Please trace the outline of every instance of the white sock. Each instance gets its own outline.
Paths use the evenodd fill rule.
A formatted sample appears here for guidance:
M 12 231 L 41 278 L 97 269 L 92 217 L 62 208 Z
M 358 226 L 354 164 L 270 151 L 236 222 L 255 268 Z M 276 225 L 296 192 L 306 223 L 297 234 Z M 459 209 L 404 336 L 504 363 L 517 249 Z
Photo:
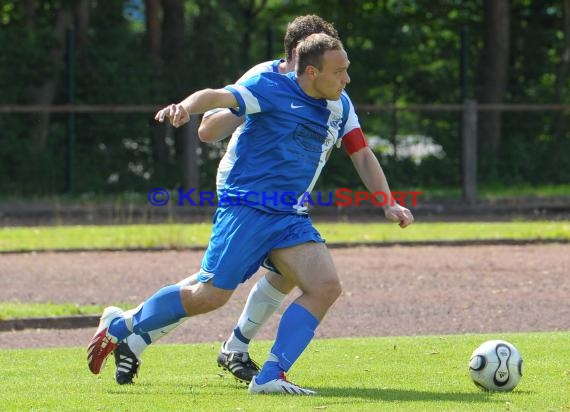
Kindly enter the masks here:
M 128 345 L 130 349 L 136 356 L 139 361 L 142 353 L 148 346 L 150 344 L 147 344 L 145 340 L 140 336 L 135 334 L 131 334 L 126 338 L 126 342 Z
M 165 336 L 177 327 L 188 319 L 190 318 L 186 317 L 181 319 L 175 323 L 171 324 L 160 329 L 153 330 L 148 332 L 148 334 L 150 337 L 152 343 L 156 342 Z
M 234 330 L 229 338 L 226 342 L 224 349 L 229 351 L 244 352 L 248 352 L 249 341 L 255 336 L 263 325 L 280 306 L 286 296 L 270 284 L 264 276 L 255 284 L 250 293 L 243 311 Z M 236 335 L 236 331 L 241 338 Z
M 146 342 L 141 335 L 132 334 L 127 337 L 126 341 L 130 349 L 137 357 L 140 362 L 141 353 L 151 344 Z M 177 322 L 162 328 L 151 331 L 147 333 L 150 338 L 151 343 L 153 343 L 165 336 L 186 320 L 189 318 L 182 318 Z M 177 283 L 177 285 L 184 286 L 195 284 L 197 281 L 197 273 L 188 277 Z M 142 305 L 141 303 L 137 308 L 129 310 L 124 313 L 127 323 L 132 325 L 132 316 L 138 312 Z

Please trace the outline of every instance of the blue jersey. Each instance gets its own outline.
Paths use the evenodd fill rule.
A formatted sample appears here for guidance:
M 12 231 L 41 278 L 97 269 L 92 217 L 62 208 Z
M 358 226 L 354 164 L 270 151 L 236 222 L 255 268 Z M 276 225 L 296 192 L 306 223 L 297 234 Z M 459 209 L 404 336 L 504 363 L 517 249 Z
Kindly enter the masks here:
M 219 202 L 223 204 L 245 204 L 272 213 L 306 213 L 306 195 L 312 191 L 333 147 L 353 128 L 346 125 L 359 124 L 352 104 L 345 92 L 338 101 L 311 98 L 301 89 L 293 72 L 285 75 L 266 72 L 225 88 L 236 96 L 238 107 L 233 111 L 239 116 L 247 114 L 244 129 L 235 149 L 235 162 L 226 179 Z
M 235 160 L 235 148 L 240 135 L 243 132 L 244 124 L 241 124 L 232 134 L 227 146 L 226 151 L 219 164 L 216 176 L 216 186 L 219 193 L 223 189 L 227 176 L 233 167 Z M 264 72 L 270 72 L 279 73 L 279 65 L 283 60 L 274 60 L 261 63 L 253 67 L 238 79 L 236 83 L 242 82 L 249 78 Z M 211 114 L 230 109 L 215 109 L 204 113 L 204 119 Z

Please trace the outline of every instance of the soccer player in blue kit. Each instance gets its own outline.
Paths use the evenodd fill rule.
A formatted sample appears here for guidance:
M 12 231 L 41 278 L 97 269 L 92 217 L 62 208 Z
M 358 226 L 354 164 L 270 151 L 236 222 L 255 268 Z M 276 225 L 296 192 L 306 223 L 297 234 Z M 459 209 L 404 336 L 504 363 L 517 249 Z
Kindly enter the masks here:
M 351 102 L 343 90 L 350 81 L 348 74 L 349 61 L 341 42 L 325 34 L 313 34 L 299 44 L 296 73 L 286 75 L 263 73 L 238 84 L 215 90 L 207 89 L 196 92 L 178 104 L 170 105 L 157 113 L 156 120 L 163 121 L 167 117 L 175 128 L 189 121 L 189 115 L 220 107 L 233 108 L 238 115 L 247 114 L 245 128 L 237 143 L 235 163 L 228 175 L 224 187 L 224 197 L 215 214 L 211 239 L 203 259 L 198 283 L 190 286 L 171 285 L 161 289 L 143 303 L 136 313 L 126 316 L 120 309 L 112 307 L 105 309 L 98 328 L 88 347 L 88 364 L 93 373 L 99 373 L 106 358 L 120 342 L 133 333 L 140 335 L 177 322 L 183 318 L 209 312 L 225 304 L 238 284 L 247 280 L 267 257 L 281 274 L 301 290 L 301 294 L 285 311 L 279 325 L 275 342 L 259 374 L 249 384 L 249 393 L 315 394 L 315 392 L 286 381 L 285 374 L 302 353 L 313 337 L 317 326 L 341 292 L 340 283 L 329 252 L 306 212 L 302 199 L 312 190 L 332 148 L 342 139 L 351 133 L 358 122 Z M 378 173 L 379 165 L 372 153 L 372 158 L 354 164 L 370 192 L 386 192 L 385 177 Z M 409 209 L 393 204 L 384 213 L 405 228 L 414 221 Z
M 268 269 L 263 277 L 252 287 L 245 306 L 234 329 L 222 346 L 217 356 L 218 365 L 231 373 L 237 380 L 249 383 L 253 377 L 259 373 L 259 366 L 249 356 L 249 343 L 271 316 L 281 305 L 286 296 L 295 286 L 268 263 L 263 265 Z M 296 63 L 296 48 L 298 43 L 309 35 L 316 33 L 325 33 L 337 39 L 339 34 L 332 24 L 314 14 L 297 17 L 288 24 L 284 38 L 285 58 L 261 63 L 248 70 L 237 82 L 242 81 L 263 72 L 272 72 L 285 74 L 294 71 Z M 220 195 L 223 191 L 225 181 L 235 162 L 235 148 L 240 135 L 243 131 L 243 123 L 245 116 L 236 116 L 228 109 L 214 109 L 204 114 L 199 130 L 200 140 L 210 143 L 220 140 L 232 134 L 225 153 L 218 166 L 216 183 Z M 177 323 L 140 335 L 133 334 L 118 344 L 113 353 L 115 360 L 115 381 L 120 384 L 131 384 L 137 374 L 142 361 L 141 356 L 148 346 L 160 340 L 188 318 L 184 318 Z M 182 286 L 188 286 L 197 283 L 198 272 L 177 283 Z M 352 135 L 361 148 L 364 141 L 359 134 L 360 125 L 353 130 Z M 344 138 L 342 143 L 347 147 L 351 146 L 351 139 Z M 139 311 L 138 306 L 127 313 Z

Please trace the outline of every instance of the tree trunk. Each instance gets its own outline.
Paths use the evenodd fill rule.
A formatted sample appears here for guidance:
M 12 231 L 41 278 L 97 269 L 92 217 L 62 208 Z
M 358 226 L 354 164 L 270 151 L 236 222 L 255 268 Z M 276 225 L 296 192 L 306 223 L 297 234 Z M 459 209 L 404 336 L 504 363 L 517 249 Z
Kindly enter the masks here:
M 57 41 L 57 46 L 50 51 L 50 55 L 52 63 L 56 67 L 60 65 L 65 51 L 65 43 L 66 29 L 72 25 L 72 10 L 68 8 L 63 8 L 58 11 L 54 30 L 54 34 Z M 31 150 L 35 153 L 40 153 L 45 148 L 49 132 L 50 114 L 45 111 L 36 115 L 33 122 L 34 126 L 30 129 L 31 141 Z M 52 105 L 55 96 L 58 84 L 58 75 L 52 78 L 46 79 L 44 83 L 34 88 L 31 94 L 31 103 L 39 105 Z
M 162 36 L 162 7 L 161 0 L 145 0 L 145 21 L 146 25 L 145 40 L 145 47 L 150 56 L 152 62 L 153 74 L 158 79 L 162 74 L 161 46 Z M 163 125 L 156 122 L 153 118 L 149 118 L 149 130 L 152 143 L 152 153 L 156 177 L 161 181 L 166 179 L 168 163 L 168 149 L 165 140 L 166 129 Z
M 181 151 L 179 155 L 180 164 L 182 169 L 183 184 L 184 190 L 197 189 L 192 197 L 196 203 L 199 199 L 193 197 L 200 189 L 200 172 L 198 151 L 199 145 L 198 132 L 198 128 L 200 121 L 200 115 L 193 115 L 188 123 L 177 131 L 177 138 L 180 142 Z
M 186 52 L 184 41 L 185 36 L 184 5 L 182 0 L 162 0 L 164 19 L 162 23 L 163 38 L 161 55 L 165 64 L 165 73 L 172 81 L 173 87 L 173 101 L 179 101 L 189 93 L 188 87 L 184 82 L 186 72 L 189 68 L 185 64 L 185 57 Z M 197 130 L 200 117 L 192 116 L 191 121 L 183 127 L 176 130 L 176 143 L 177 157 L 181 170 L 183 185 L 184 189 L 195 188 L 199 191 L 199 166 Z
M 89 0 L 80 0 L 76 6 L 75 12 L 75 16 L 76 40 L 76 44 L 78 49 L 83 48 L 87 44 L 88 40 L 88 31 L 90 26 L 90 22 L 91 6 Z
M 244 24 L 241 43 L 242 55 L 243 61 L 241 62 L 244 70 L 247 70 L 252 64 L 251 60 L 252 38 L 252 34 L 257 23 L 257 17 L 267 5 L 267 0 L 262 0 L 256 7 L 256 0 L 247 0 L 245 5 L 240 2 L 237 2 L 237 6 L 242 16 Z
M 23 5 L 24 11 L 24 17 L 25 15 L 24 22 L 25 28 L 30 31 L 33 30 L 35 24 L 36 14 L 35 5 L 35 1 L 33 0 L 25 0 Z
M 167 70 L 170 75 L 174 76 L 176 92 L 180 93 L 183 89 L 181 83 L 181 73 L 186 69 L 179 65 L 183 63 L 185 54 L 184 41 L 185 24 L 184 19 L 184 5 L 182 0 L 162 0 L 163 10 L 162 35 L 163 34 L 161 51 L 162 57 L 167 66 Z
M 510 48 L 510 0 L 484 0 L 483 5 L 484 18 L 483 27 L 483 39 L 484 43 L 478 71 L 478 88 L 477 99 L 480 104 L 497 104 L 503 102 L 507 84 L 507 78 Z M 479 117 L 479 131 L 478 135 L 482 151 L 488 150 L 487 154 L 493 159 L 499 150 L 501 138 L 502 114 L 499 110 L 490 112 L 480 112 Z
M 162 29 L 161 24 L 161 12 L 162 8 L 159 0 L 145 0 L 146 30 L 145 41 L 146 47 L 151 56 L 157 57 L 160 56 L 161 50 Z
M 565 86 L 567 82 L 568 68 L 570 64 L 570 0 L 564 0 L 564 48 L 556 79 L 555 90 L 555 102 L 560 103 L 564 103 L 564 97 Z M 559 112 L 555 125 L 554 135 L 556 138 L 557 142 L 562 142 L 566 133 L 566 112 Z

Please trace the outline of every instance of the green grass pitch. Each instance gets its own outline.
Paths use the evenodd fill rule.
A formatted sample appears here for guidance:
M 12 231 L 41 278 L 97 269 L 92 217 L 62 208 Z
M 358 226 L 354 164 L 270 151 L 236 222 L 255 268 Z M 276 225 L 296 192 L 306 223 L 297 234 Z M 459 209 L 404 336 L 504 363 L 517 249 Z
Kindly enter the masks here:
M 570 405 L 570 332 L 549 333 L 329 339 L 314 340 L 288 375 L 292 381 L 317 390 L 319 394 L 313 397 L 299 397 L 283 395 L 248 395 L 246 387 L 221 371 L 214 363 L 219 344 L 168 345 L 158 344 L 147 351 L 136 384 L 128 386 L 117 386 L 113 380 L 113 358 L 99 376 L 92 375 L 87 368 L 84 348 L 0 350 L 2 381 L 0 388 L 0 409 L 4 411 L 222 411 L 468 411 L 568 411 Z M 506 393 L 480 391 L 471 381 L 468 371 L 468 363 L 471 353 L 479 344 L 488 339 L 505 339 L 516 345 L 524 359 L 523 378 L 514 391 Z M 268 341 L 252 344 L 252 356 L 262 361 L 270 346 Z

